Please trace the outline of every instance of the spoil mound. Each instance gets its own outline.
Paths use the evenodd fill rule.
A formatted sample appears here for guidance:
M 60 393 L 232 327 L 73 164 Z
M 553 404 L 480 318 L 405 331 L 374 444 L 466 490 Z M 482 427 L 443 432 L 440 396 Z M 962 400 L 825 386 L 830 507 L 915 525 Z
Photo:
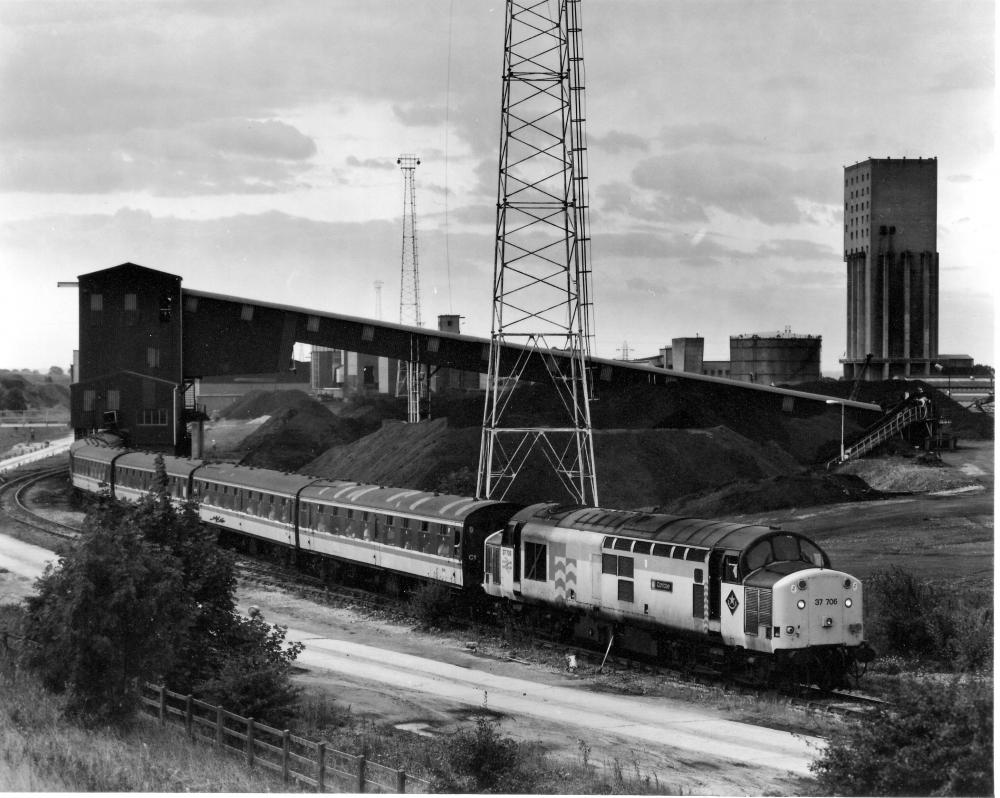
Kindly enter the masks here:
M 601 430 L 594 433 L 595 458 L 601 486 L 600 504 L 610 508 L 629 508 L 653 502 L 665 502 L 690 492 L 742 478 L 760 479 L 801 470 L 795 460 L 775 446 L 761 446 L 722 426 L 708 430 Z M 436 490 L 444 479 L 463 469 L 477 470 L 481 432 L 476 428 L 451 429 L 444 418 L 418 424 L 385 422 L 380 430 L 351 444 L 334 447 L 300 469 L 302 473 L 381 484 L 400 485 L 422 490 Z M 546 500 L 565 501 L 569 497 L 540 451 L 536 450 L 523 467 L 507 498 L 512 501 L 527 503 Z
M 848 463 L 839 468 L 839 474 L 852 475 L 863 480 L 875 490 L 889 492 L 913 492 L 918 493 L 951 490 L 980 485 L 978 480 L 956 469 L 931 462 L 922 462 L 919 458 L 894 456 L 878 458 L 863 459 Z
M 882 494 L 872 488 L 862 479 L 856 476 L 843 474 L 822 475 L 802 473 L 772 477 L 758 481 L 740 480 L 716 489 L 705 490 L 655 507 L 653 511 L 695 517 L 719 517 L 799 507 L 806 507 L 879 498 Z
M 364 409 L 355 414 L 345 413 L 336 416 L 330 408 L 299 391 L 284 391 L 273 393 L 256 392 L 245 397 L 230 410 L 240 417 L 256 418 L 266 414 L 269 419 L 240 442 L 238 452 L 241 464 L 293 472 L 331 447 L 355 441 L 378 427 L 381 420 Z
M 220 413 L 221 417 L 229 419 L 253 419 L 271 415 L 287 407 L 300 405 L 308 401 L 314 401 L 305 392 L 298 390 L 281 390 L 277 391 L 251 391 L 239 399 Z

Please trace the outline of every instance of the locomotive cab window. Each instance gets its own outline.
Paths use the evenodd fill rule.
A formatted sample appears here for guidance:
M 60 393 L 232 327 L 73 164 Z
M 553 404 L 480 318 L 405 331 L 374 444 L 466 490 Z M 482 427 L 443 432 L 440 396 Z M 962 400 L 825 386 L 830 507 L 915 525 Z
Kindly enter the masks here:
M 524 580 L 545 581 L 547 578 L 546 559 L 547 555 L 547 545 L 526 541 L 524 544 Z

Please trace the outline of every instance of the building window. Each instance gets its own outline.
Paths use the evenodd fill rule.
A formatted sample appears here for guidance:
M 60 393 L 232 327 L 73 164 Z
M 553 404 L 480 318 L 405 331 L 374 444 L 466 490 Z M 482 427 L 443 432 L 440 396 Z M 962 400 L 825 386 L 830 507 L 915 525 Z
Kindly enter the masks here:
M 310 315 L 307 320 L 307 331 L 312 332 L 318 332 L 320 325 L 320 321 L 319 317 L 314 316 Z
M 124 310 L 127 311 L 134 312 L 138 310 L 137 301 L 137 294 L 131 292 L 129 293 L 125 293 L 124 298 Z
M 194 296 L 186 296 L 185 299 L 185 310 L 190 313 L 195 313 L 198 309 L 198 298 Z
M 107 393 L 107 397 L 106 410 L 120 410 L 120 391 L 116 389 L 109 389 Z
M 158 368 L 161 364 L 160 350 L 156 347 L 147 347 L 147 366 L 151 368 Z
M 83 392 L 83 410 L 86 412 L 92 412 L 94 409 L 96 394 L 94 390 L 90 389 Z
M 138 424 L 142 426 L 168 426 L 168 413 L 166 409 L 145 409 L 140 411 L 138 415 Z
M 90 307 L 91 311 L 99 312 L 103 310 L 103 294 L 95 293 L 90 295 Z
M 253 321 L 254 310 L 253 306 L 248 304 L 243 304 L 241 308 L 241 320 L 246 321 Z

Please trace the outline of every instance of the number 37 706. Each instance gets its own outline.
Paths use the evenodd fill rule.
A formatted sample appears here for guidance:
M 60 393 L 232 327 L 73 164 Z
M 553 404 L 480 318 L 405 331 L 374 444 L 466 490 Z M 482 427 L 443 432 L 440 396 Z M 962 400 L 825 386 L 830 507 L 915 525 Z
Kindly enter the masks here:
M 838 598 L 817 598 L 813 600 L 816 606 L 827 605 L 838 605 Z

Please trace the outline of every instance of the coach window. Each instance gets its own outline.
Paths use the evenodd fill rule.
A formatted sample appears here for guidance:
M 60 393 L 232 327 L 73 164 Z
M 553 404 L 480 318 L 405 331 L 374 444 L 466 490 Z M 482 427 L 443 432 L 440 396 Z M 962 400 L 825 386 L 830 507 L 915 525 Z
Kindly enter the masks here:
M 450 527 L 453 534 L 453 557 L 456 559 L 460 559 L 462 555 L 462 544 L 461 529 L 457 527 Z
M 688 549 L 685 560 L 689 561 L 700 562 L 704 562 L 706 553 L 708 553 L 704 550 L 700 550 L 691 548 L 693 549 Z
M 412 533 L 410 527 L 410 518 L 402 518 L 401 545 L 402 549 L 412 549 Z
M 615 541 L 614 545 L 614 549 L 624 551 L 630 551 L 632 542 L 631 540 L 619 538 Z
M 672 546 L 667 544 L 654 544 L 652 552 L 653 556 L 666 557 L 670 557 L 671 554 Z
M 631 579 L 634 575 L 634 559 L 630 557 L 618 557 L 618 576 Z
M 678 546 L 673 549 L 672 558 L 681 560 L 685 559 L 687 550 L 686 547 Z
M 547 577 L 546 561 L 547 551 L 547 545 L 526 541 L 524 542 L 524 580 L 546 581 Z
M 634 582 L 620 579 L 618 582 L 618 600 L 622 602 L 634 603 Z
M 618 559 L 616 555 L 606 553 L 602 555 L 602 573 L 612 575 L 617 575 L 617 561 Z
M 649 541 L 636 541 L 633 548 L 633 552 L 637 554 L 650 554 L 652 549 L 652 543 Z
M 386 516 L 386 543 L 393 546 L 397 545 L 397 532 L 393 516 Z
M 362 536 L 364 540 L 369 541 L 373 539 L 372 518 L 372 514 L 367 511 L 363 511 L 361 516 L 362 532 Z

